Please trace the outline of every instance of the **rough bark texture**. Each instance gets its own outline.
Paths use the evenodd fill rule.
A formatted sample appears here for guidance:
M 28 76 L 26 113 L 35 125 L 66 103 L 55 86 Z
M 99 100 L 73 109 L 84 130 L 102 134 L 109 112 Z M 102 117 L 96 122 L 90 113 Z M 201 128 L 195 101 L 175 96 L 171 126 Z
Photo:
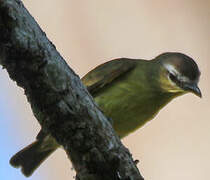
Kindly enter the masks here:
M 84 180 L 111 180 L 116 179 L 131 180 L 143 180 L 129 152 L 121 143 L 119 139 L 115 134 L 110 124 L 94 103 L 93 100 L 81 82 L 79 78 L 66 63 L 57 51 L 55 47 L 47 38 L 45 34 L 38 25 L 25 8 L 20 0 L 0 0 L 0 64 L 8 71 L 10 78 L 17 82 L 17 85 L 22 87 L 32 108 L 34 114 L 45 131 L 50 133 L 65 149 L 74 166 L 77 173 L 77 179 Z

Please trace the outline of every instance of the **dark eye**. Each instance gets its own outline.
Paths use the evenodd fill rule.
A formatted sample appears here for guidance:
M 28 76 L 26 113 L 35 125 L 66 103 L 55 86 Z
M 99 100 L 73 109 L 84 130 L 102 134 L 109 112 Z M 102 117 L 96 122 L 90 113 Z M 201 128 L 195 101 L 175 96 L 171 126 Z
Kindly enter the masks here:
M 169 77 L 173 82 L 177 82 L 178 81 L 176 76 L 173 74 L 169 72 Z

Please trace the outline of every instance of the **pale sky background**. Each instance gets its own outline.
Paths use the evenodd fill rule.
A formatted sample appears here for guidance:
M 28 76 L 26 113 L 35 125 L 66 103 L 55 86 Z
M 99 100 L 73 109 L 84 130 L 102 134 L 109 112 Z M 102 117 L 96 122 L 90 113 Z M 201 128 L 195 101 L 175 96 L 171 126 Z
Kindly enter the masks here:
M 25 5 L 55 45 L 67 62 L 81 77 L 97 65 L 117 57 L 143 58 L 150 59 L 163 52 L 170 51 L 177 51 L 185 53 L 195 59 L 201 70 L 200 88 L 203 94 L 202 100 L 191 94 L 185 95 L 176 99 L 164 108 L 157 117 L 143 128 L 123 139 L 123 143 L 128 147 L 134 158 L 140 160 L 138 167 L 146 180 L 203 180 L 210 179 L 210 120 L 209 116 L 210 108 L 210 85 L 209 81 L 210 55 L 210 0 L 204 0 L 134 0 L 50 0 L 24 0 Z M 10 80 L 5 70 L 0 70 L 0 140 L 1 144 L 0 157 L 0 179 L 13 180 L 22 180 L 26 179 L 19 171 L 8 164 L 11 156 L 34 140 L 40 128 L 39 124 L 33 116 L 29 105 L 24 95 L 23 90 Z M 41 180 L 52 179 L 73 180 L 74 173 L 71 169 L 71 164 L 64 151 L 60 149 L 53 154 L 40 166 L 29 180 Z

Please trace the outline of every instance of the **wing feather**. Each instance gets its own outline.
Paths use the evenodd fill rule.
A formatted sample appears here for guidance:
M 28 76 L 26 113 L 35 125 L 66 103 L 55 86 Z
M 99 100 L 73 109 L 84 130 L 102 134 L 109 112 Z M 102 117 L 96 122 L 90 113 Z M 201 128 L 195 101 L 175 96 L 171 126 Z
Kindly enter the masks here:
M 98 66 L 94 69 L 85 75 L 82 79 L 82 81 L 87 88 L 90 93 L 92 95 L 97 92 L 102 88 L 110 83 L 114 80 L 125 75 L 130 71 L 136 67 L 136 60 L 129 59 L 125 58 L 122 58 L 113 60 L 110 61 L 105 63 Z

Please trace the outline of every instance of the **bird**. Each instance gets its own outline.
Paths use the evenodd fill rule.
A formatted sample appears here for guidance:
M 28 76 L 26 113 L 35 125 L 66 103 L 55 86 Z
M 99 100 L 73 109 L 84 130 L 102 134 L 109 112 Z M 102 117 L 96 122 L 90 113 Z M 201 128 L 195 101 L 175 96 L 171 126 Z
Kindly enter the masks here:
M 120 138 L 124 138 L 129 134 L 143 126 L 144 124 L 153 119 L 162 108 L 169 103 L 172 99 L 190 92 L 201 98 L 202 95 L 198 85 L 200 77 L 200 71 L 195 61 L 190 57 L 182 53 L 176 52 L 165 52 L 150 60 L 138 59 L 120 58 L 112 60 L 98 66 L 85 75 L 81 80 L 94 99 L 98 106 L 109 119 L 116 133 Z M 23 174 L 27 177 L 31 175 L 48 156 L 60 146 L 52 136 L 41 130 L 36 139 L 37 140 L 14 155 L 10 160 L 10 164 L 15 167 L 20 167 Z

